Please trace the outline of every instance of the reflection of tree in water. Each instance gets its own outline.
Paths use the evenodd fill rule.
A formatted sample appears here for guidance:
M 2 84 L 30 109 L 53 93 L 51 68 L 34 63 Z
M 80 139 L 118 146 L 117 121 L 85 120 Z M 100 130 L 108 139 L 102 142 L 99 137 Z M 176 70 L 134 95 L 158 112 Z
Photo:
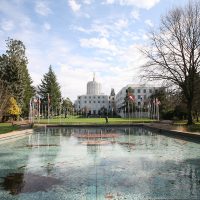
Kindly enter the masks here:
M 169 198 L 188 199 L 200 199 L 200 187 L 199 172 L 200 174 L 199 165 L 198 166 L 198 167 L 192 164 L 190 160 L 185 160 L 185 162 L 177 162 L 170 160 L 166 160 L 168 161 L 160 162 L 154 162 L 150 164 L 149 162 L 143 162 L 144 171 L 153 170 L 152 173 L 151 177 L 144 177 L 144 182 L 147 182 L 149 189 L 150 194 L 152 198 L 155 197 L 159 197 L 157 198 L 164 196 Z M 196 159 L 192 160 L 195 162 L 199 162 L 200 161 Z M 179 191 L 177 195 L 177 187 Z
M 62 181 L 58 179 L 51 177 L 41 176 L 29 173 L 30 174 L 18 173 L 12 173 L 2 179 L 4 180 L 3 181 L 0 185 L 5 190 L 10 192 L 10 194 L 15 195 L 22 193 L 28 193 L 42 191 L 46 191 L 52 187 L 54 185 L 58 185 L 62 184 Z

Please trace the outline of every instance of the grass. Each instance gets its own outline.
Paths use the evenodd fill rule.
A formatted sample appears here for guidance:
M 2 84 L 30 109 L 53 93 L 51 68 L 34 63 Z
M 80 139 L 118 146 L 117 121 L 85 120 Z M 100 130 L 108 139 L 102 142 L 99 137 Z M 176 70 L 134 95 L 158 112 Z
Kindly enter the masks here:
M 57 118 L 49 119 L 49 124 L 59 124 L 76 125 L 83 124 L 92 125 L 105 124 L 106 122 L 105 118 L 83 118 L 75 117 L 71 117 L 69 118 L 63 118 L 61 119 Z M 133 118 L 129 120 L 130 119 L 116 118 L 109 118 L 109 124 L 117 124 L 142 123 L 149 123 L 154 121 L 147 118 Z M 40 119 L 39 123 L 42 124 L 48 124 L 48 119 Z M 38 120 L 35 120 L 35 123 L 38 123 Z
M 17 130 L 21 127 L 15 125 L 14 127 L 11 123 L 0 123 L 0 134 L 6 133 Z

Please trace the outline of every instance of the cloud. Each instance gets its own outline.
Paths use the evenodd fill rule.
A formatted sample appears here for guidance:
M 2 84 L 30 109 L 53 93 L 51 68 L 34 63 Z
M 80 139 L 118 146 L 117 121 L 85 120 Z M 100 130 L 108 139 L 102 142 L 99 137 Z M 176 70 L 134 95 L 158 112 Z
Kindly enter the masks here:
M 1 27 L 2 30 L 6 31 L 10 31 L 14 29 L 14 24 L 12 20 L 4 19 L 2 19 L 0 23 Z
M 123 29 L 127 27 L 128 25 L 128 20 L 120 19 L 115 23 L 116 28 L 119 29 Z
M 76 0 L 70 0 L 68 1 L 70 8 L 71 8 L 73 12 L 78 12 L 80 10 L 81 6 L 81 5 L 76 2 Z
M 49 7 L 48 3 L 46 1 L 38 0 L 40 1 L 36 1 L 35 8 L 36 13 L 37 13 L 43 16 L 47 16 L 52 13 L 52 11 Z
M 90 28 L 79 26 L 71 26 L 71 29 L 77 31 L 82 32 L 88 34 L 98 33 L 100 37 L 104 37 L 108 38 L 110 35 L 110 31 L 109 29 L 111 28 L 110 25 L 95 23 L 93 24 L 92 24 Z
M 83 0 L 83 3 L 89 5 L 92 3 L 92 0 Z
M 150 19 L 146 19 L 148 20 L 145 20 L 145 24 L 149 25 L 147 26 L 153 27 L 154 25 Z
M 140 15 L 139 10 L 132 10 L 131 15 L 130 13 L 131 18 L 135 20 L 139 20 Z
M 139 8 L 148 9 L 152 8 L 154 6 L 158 3 L 159 3 L 160 0 L 106 0 L 106 2 L 104 3 L 108 4 L 112 4 L 114 3 L 119 4 L 123 6 L 135 6 Z
M 44 22 L 44 29 L 47 31 L 51 30 L 51 25 L 50 24 L 46 22 L 45 24 Z
M 114 52 L 118 51 L 117 50 L 117 47 L 105 38 L 91 38 L 89 39 L 80 39 L 80 43 L 81 47 L 96 48 L 107 50 Z

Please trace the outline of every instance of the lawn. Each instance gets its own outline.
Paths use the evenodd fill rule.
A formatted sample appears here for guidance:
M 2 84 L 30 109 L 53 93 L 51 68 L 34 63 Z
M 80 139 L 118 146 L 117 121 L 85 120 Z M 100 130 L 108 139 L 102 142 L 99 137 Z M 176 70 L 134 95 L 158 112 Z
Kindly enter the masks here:
M 16 130 L 20 129 L 18 128 L 20 127 L 15 125 L 14 127 L 11 123 L 0 123 L 0 134 L 6 133 L 9 132 Z
M 105 118 L 86 118 L 74 117 L 70 117 L 68 118 L 64 118 L 58 119 L 60 118 L 49 119 L 49 124 L 60 124 L 73 125 L 86 124 L 90 125 L 101 124 L 105 124 L 106 122 Z M 149 123 L 154 121 L 147 118 L 134 118 L 130 119 L 116 118 L 108 118 L 109 124 L 121 124 L 144 123 Z M 36 120 L 35 119 L 35 123 L 48 124 L 48 119 L 40 119 L 40 121 Z

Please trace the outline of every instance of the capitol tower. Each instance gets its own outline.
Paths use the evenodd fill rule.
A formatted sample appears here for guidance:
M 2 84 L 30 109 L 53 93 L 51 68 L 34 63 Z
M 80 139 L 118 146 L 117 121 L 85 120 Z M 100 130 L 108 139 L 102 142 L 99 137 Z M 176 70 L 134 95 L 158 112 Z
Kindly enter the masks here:
M 101 93 L 101 84 L 95 81 L 95 72 L 93 76 L 93 81 L 89 81 L 87 84 L 87 95 L 100 95 Z

